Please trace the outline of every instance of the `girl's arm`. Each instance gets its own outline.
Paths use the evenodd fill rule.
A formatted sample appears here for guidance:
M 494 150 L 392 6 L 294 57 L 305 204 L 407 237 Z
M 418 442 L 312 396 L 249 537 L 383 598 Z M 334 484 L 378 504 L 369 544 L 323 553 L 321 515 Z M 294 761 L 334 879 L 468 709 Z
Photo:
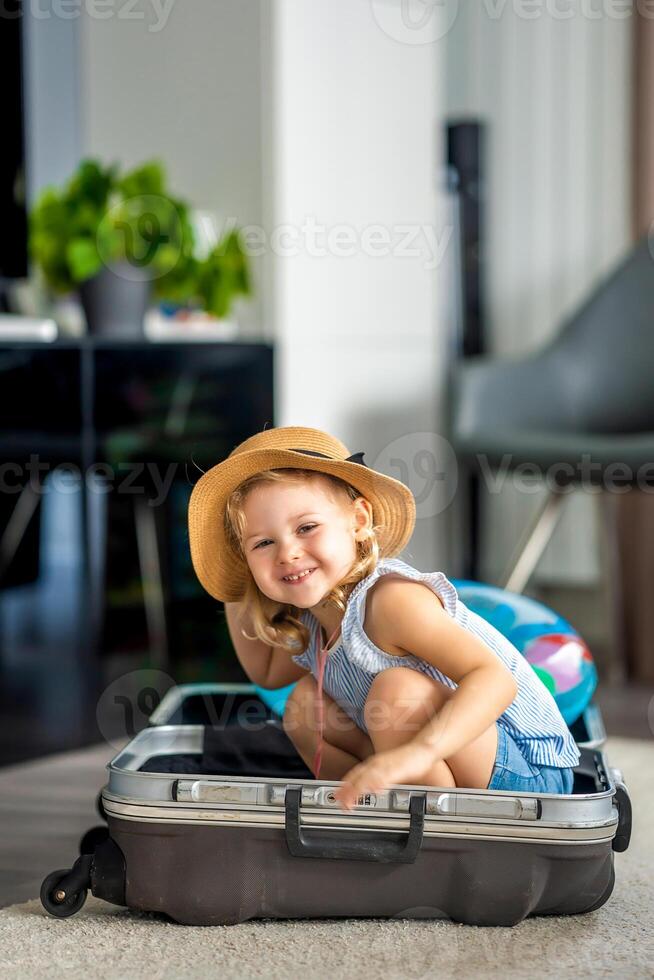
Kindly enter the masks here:
M 373 754 L 347 773 L 335 793 L 336 798 L 344 809 L 349 809 L 363 793 L 373 792 L 420 778 L 415 772 L 425 772 L 434 762 L 445 760 L 482 734 L 512 702 L 519 690 L 513 675 L 485 644 L 456 623 L 443 608 L 433 590 L 418 581 L 387 579 L 375 584 L 374 625 L 389 643 L 430 663 L 458 684 L 455 693 L 413 739 L 401 746 Z
M 429 748 L 435 761 L 446 759 L 482 734 L 510 706 L 518 691 L 518 685 L 510 671 L 487 645 L 455 622 L 445 610 L 432 590 L 421 582 L 391 579 L 378 583 L 375 605 L 375 625 L 391 643 L 433 665 L 459 685 L 454 695 L 411 741 L 417 748 Z
M 225 603 L 225 612 L 230 636 L 240 663 L 251 682 L 265 688 L 271 689 L 282 688 L 298 680 L 308 672 L 293 662 L 288 651 L 270 646 L 259 640 L 249 640 L 240 633 L 242 629 L 251 634 L 253 630 L 251 622 L 246 617 L 241 603 Z

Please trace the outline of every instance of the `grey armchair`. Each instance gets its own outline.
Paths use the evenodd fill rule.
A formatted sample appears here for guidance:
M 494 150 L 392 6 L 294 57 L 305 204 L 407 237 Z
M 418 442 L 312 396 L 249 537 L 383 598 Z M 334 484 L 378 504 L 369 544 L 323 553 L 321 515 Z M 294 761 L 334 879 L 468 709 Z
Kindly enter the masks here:
M 450 438 L 460 462 L 472 472 L 478 471 L 482 460 L 492 470 L 502 466 L 510 471 L 526 463 L 536 466 L 547 480 L 549 493 L 503 582 L 507 589 L 523 591 L 554 529 L 565 497 L 563 492 L 570 484 L 654 488 L 654 259 L 644 238 L 564 325 L 552 343 L 528 357 L 512 360 L 477 357 L 455 363 L 449 380 Z

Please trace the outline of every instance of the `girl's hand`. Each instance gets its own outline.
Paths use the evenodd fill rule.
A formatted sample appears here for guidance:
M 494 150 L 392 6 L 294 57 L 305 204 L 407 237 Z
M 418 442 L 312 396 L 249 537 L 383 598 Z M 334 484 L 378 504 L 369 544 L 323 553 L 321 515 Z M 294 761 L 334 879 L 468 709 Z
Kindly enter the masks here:
M 383 790 L 393 785 L 410 783 L 421 784 L 429 770 L 438 760 L 433 750 L 413 743 L 409 743 L 400 747 L 375 754 L 351 769 L 343 778 L 343 785 L 337 788 L 334 795 L 343 809 L 348 810 L 354 806 L 358 798 L 364 794 Z

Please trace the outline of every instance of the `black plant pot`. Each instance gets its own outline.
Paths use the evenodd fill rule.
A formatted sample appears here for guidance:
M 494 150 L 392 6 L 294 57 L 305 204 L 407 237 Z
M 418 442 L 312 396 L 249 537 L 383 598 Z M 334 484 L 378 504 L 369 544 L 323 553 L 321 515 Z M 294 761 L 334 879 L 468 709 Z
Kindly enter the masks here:
M 117 264 L 110 266 L 103 266 L 98 274 L 80 285 L 79 294 L 90 335 L 106 337 L 142 339 L 144 335 L 144 317 L 150 301 L 152 282 L 152 271 L 146 267 L 140 268 L 127 263 Z

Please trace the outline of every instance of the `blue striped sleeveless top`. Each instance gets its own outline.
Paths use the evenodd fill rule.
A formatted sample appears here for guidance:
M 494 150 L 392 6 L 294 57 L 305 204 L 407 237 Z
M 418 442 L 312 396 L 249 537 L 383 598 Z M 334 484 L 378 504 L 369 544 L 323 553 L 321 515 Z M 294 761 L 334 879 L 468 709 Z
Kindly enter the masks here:
M 521 654 L 499 631 L 470 609 L 459 599 L 455 588 L 442 572 L 420 572 L 397 557 L 380 560 L 372 573 L 357 584 L 350 595 L 341 626 L 341 634 L 327 653 L 323 688 L 363 731 L 367 732 L 364 716 L 364 706 L 375 675 L 386 668 L 398 666 L 417 670 L 435 678 L 453 690 L 458 685 L 431 664 L 413 655 L 395 656 L 385 652 L 372 643 L 364 631 L 366 592 L 381 575 L 391 573 L 426 584 L 440 597 L 446 610 L 459 625 L 483 641 L 502 661 L 518 682 L 518 692 L 513 702 L 497 720 L 517 743 L 527 760 L 533 764 L 561 767 L 576 766 L 580 758 L 579 750 L 552 696 Z M 317 677 L 319 652 L 322 642 L 320 624 L 309 610 L 303 610 L 299 617 L 311 632 L 307 651 L 291 659 Z

